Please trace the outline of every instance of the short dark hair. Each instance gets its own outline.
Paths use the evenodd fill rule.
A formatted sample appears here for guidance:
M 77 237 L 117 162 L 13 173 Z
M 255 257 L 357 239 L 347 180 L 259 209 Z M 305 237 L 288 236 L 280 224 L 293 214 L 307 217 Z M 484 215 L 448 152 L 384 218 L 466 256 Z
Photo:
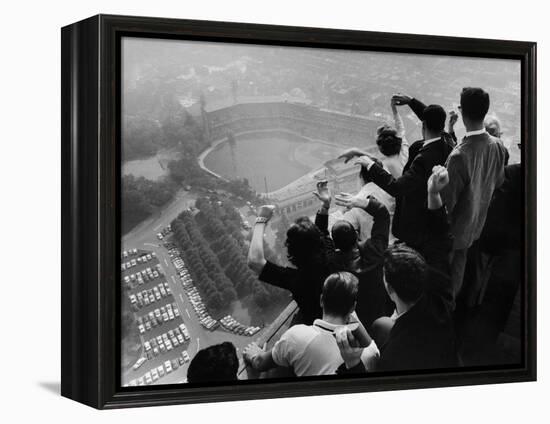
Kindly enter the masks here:
M 402 139 L 397 134 L 397 130 L 389 125 L 383 125 L 377 129 L 377 137 L 376 142 L 378 146 L 381 153 L 386 156 L 392 156 L 397 154 L 401 151 Z
M 187 379 L 189 383 L 215 382 L 237 380 L 237 375 L 239 364 L 235 346 L 230 342 L 223 342 L 223 343 L 211 346 L 200 350 L 191 361 L 187 373 Z
M 403 300 L 407 302 L 412 302 L 417 300 L 423 293 L 425 283 L 428 273 L 428 269 L 425 261 L 420 253 L 402 243 L 390 246 L 386 251 L 384 257 L 384 275 L 387 284 L 391 286 L 398 296 Z
M 489 94 L 482 89 L 477 87 L 464 87 L 461 93 L 460 104 L 462 115 L 474 121 L 482 121 L 488 112 L 490 104 Z
M 356 276 L 349 272 L 342 271 L 329 275 L 324 282 L 322 293 L 323 309 L 325 313 L 331 314 L 342 317 L 350 313 L 357 299 L 358 289 L 358 280 Z
M 432 132 L 441 132 L 444 130 L 446 119 L 446 113 L 444 109 L 439 105 L 429 105 L 424 109 L 423 114 L 423 121 L 425 125 L 426 129 Z
M 287 231 L 287 236 L 285 244 L 287 249 L 287 258 L 292 264 L 299 268 L 308 266 L 319 265 L 324 261 L 324 257 L 325 247 L 321 231 L 318 228 L 309 218 L 304 216 L 297 219 L 290 227 Z
M 356 245 L 357 239 L 357 233 L 355 229 L 351 223 L 345 220 L 338 220 L 333 226 L 331 232 L 332 237 L 334 244 L 336 248 L 342 251 L 348 251 Z
M 363 186 L 364 185 L 368 183 L 373 181 L 371 181 L 369 170 L 365 168 L 365 167 L 361 167 L 360 173 L 359 175 Z M 379 159 L 370 157 L 378 166 L 383 167 L 383 164 Z

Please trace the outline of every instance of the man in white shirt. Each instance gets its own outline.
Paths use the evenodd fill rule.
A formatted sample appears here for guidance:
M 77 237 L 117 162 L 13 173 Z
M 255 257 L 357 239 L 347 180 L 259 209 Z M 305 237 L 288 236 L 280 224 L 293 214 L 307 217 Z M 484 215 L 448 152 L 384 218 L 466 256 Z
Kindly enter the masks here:
M 287 330 L 270 351 L 263 350 L 257 344 L 253 343 L 246 348 L 243 354 L 245 362 L 256 371 L 265 371 L 278 366 L 291 368 L 296 376 L 328 375 L 335 374 L 338 368 L 343 362 L 335 337 L 335 331 L 339 328 L 357 321 L 354 313 L 358 290 L 358 280 L 353 274 L 346 272 L 333 273 L 325 280 L 321 297 L 321 304 L 323 311 L 323 318 L 315 320 L 312 326 L 296 325 Z M 365 352 L 362 357 L 365 368 L 372 369 L 379 355 L 378 349 L 375 343 L 363 328 Z

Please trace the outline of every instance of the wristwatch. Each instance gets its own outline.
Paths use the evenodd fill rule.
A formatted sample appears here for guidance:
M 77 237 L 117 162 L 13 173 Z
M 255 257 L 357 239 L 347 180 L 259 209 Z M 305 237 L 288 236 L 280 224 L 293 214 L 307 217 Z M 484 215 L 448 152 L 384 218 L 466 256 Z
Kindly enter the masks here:
M 267 223 L 269 219 L 270 218 L 259 216 L 257 217 L 256 218 L 255 223 Z

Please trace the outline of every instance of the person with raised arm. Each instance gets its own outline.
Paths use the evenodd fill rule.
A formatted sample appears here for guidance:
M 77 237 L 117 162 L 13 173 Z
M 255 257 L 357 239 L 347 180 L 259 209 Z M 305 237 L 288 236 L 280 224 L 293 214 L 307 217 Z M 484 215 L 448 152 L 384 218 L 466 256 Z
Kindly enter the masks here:
M 357 208 L 363 210 L 373 218 L 373 224 L 369 238 L 360 241 L 357 232 L 351 223 L 344 219 L 334 223 L 331 230 L 331 234 L 334 250 L 327 255 L 330 261 L 330 268 L 332 272 L 345 271 L 351 272 L 359 278 L 359 291 L 356 309 L 357 315 L 362 323 L 369 329 L 374 320 L 390 312 L 390 301 L 384 289 L 382 268 L 384 253 L 388 245 L 390 218 L 387 208 L 373 196 L 363 197 L 359 194 L 354 196 L 346 193 L 341 193 L 335 196 L 336 204 L 347 209 Z M 319 181 L 317 185 L 317 192 L 313 193 L 322 203 L 322 207 L 316 217 L 316 225 L 326 237 L 329 237 L 328 224 L 328 214 L 331 203 L 331 197 L 327 181 Z
M 264 234 L 266 226 L 273 215 L 275 205 L 264 205 L 259 208 L 248 253 L 248 267 L 258 275 L 259 280 L 290 291 L 299 308 L 299 311 L 294 321 L 310 325 L 316 319 L 321 317 L 322 313 L 319 303 L 323 282 L 329 274 L 327 254 L 327 244 L 332 242 L 326 239 L 314 223 L 307 217 L 300 217 L 293 223 L 287 231 L 286 245 L 288 258 L 293 267 L 284 267 L 266 260 L 264 253 Z
M 392 232 L 394 236 L 416 250 L 423 254 L 428 242 L 426 228 L 428 224 L 428 217 L 426 200 L 427 192 L 426 185 L 434 166 L 443 165 L 453 148 L 442 137 L 446 119 L 446 114 L 442 107 L 437 105 L 431 105 L 423 109 L 422 116 L 423 120 L 422 129 L 424 137 L 422 147 L 418 149 L 412 161 L 407 163 L 402 176 L 396 178 L 376 163 L 373 159 L 366 155 L 358 157 L 355 162 L 363 167 L 361 171 L 365 179 L 373 182 L 396 199 L 396 206 L 392 226 Z
M 405 128 L 401 117 L 397 108 L 397 104 L 393 96 L 390 103 L 394 122 L 394 126 L 386 124 L 379 127 L 376 134 L 376 142 L 380 152 L 383 156 L 381 159 L 382 165 L 390 174 L 397 178 L 401 175 L 409 156 L 409 145 L 405 137 Z M 356 157 L 368 155 L 367 151 L 357 148 L 350 148 L 343 152 L 339 157 L 344 159 L 346 163 Z

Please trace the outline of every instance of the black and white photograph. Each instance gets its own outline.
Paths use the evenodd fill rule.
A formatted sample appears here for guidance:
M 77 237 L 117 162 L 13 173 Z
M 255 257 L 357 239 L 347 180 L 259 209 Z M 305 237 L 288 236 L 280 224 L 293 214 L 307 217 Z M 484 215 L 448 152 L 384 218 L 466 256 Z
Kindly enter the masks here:
M 516 367 L 524 363 L 524 329 L 526 317 L 523 268 L 524 218 L 521 61 L 513 59 L 286 46 L 123 36 L 120 42 L 120 168 L 120 382 L 123 387 L 173 385 L 234 384 L 242 380 L 293 381 L 315 377 L 323 379 Z

